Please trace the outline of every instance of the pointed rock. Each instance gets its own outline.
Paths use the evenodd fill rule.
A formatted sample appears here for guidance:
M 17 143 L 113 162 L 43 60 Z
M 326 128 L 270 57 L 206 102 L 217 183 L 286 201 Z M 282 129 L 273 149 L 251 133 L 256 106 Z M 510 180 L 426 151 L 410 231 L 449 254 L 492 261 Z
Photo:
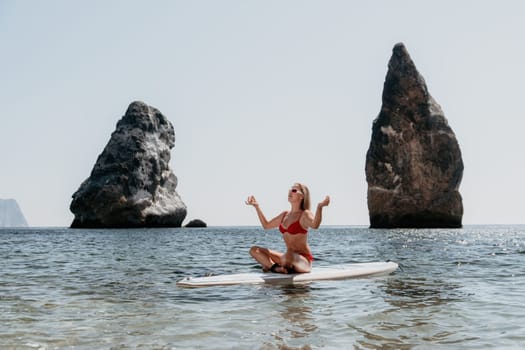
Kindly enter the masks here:
M 404 45 L 400 43 L 395 46 L 389 63 L 383 91 L 381 111 L 373 123 L 371 140 L 366 159 L 366 177 L 368 184 L 368 204 L 371 228 L 413 227 L 462 227 L 463 208 L 459 188 L 463 173 L 463 163 L 459 146 L 454 133 L 450 127 L 440 107 L 429 93 L 423 77 L 419 74 Z
M 126 113 L 118 123 L 107 145 L 98 158 L 89 178 L 83 182 L 73 197 L 70 210 L 76 215 L 71 227 L 85 227 L 89 228 L 102 227 L 180 227 L 186 215 L 186 207 L 175 190 L 177 185 L 177 178 L 169 167 L 170 151 L 175 145 L 175 136 L 173 126 L 160 111 L 141 102 L 134 102 L 129 105 Z

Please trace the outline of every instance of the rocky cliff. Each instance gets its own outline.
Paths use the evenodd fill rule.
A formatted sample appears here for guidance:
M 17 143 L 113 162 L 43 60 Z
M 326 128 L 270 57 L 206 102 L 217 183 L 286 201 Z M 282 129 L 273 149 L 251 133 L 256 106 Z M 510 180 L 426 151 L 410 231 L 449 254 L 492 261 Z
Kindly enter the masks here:
M 12 199 L 0 199 L 0 227 L 27 227 L 28 225 L 26 220 L 16 200 Z
M 366 158 L 366 177 L 368 184 L 368 204 L 371 227 L 379 228 L 396 227 L 461 227 L 462 223 L 463 208 L 459 188 L 463 172 L 463 164 L 460 149 L 454 133 L 450 127 L 439 105 L 429 93 L 423 77 L 419 74 L 404 45 L 396 44 L 388 66 L 388 70 L 384 85 L 381 110 L 373 124 L 371 141 Z
M 116 227 L 180 227 L 186 215 L 186 207 L 176 191 L 177 178 L 169 167 L 170 153 L 175 143 L 174 127 L 160 111 L 141 102 L 133 102 L 129 106 L 125 114 L 118 123 L 107 145 L 98 158 L 89 178 L 83 182 L 73 196 L 70 208 L 75 217 L 71 227 L 86 227 L 90 228 L 101 227 L 109 228 Z

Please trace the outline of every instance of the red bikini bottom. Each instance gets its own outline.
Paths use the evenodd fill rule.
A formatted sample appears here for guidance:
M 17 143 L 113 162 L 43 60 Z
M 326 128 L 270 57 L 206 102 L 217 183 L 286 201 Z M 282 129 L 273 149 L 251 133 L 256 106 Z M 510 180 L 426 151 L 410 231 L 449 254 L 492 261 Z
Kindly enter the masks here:
M 304 257 L 309 261 L 311 262 L 315 259 L 314 258 L 311 254 L 305 253 L 298 253 L 302 256 Z

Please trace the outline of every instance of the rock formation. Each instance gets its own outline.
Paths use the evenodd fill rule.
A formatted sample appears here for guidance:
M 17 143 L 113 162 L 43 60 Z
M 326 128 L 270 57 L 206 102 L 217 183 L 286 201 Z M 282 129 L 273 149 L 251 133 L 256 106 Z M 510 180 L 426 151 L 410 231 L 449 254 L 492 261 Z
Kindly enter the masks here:
M 371 228 L 408 227 L 461 227 L 463 211 L 462 199 L 458 190 L 463 175 L 463 164 L 460 149 L 454 133 L 450 127 L 440 107 L 429 93 L 423 77 L 419 73 L 402 43 L 395 45 L 389 64 L 383 90 L 381 111 L 373 124 L 371 141 L 366 158 L 366 177 L 368 184 L 368 204 Z
M 177 185 L 177 178 L 169 167 L 170 151 L 175 145 L 174 127 L 160 111 L 141 102 L 133 102 L 129 106 L 125 114 L 118 123 L 107 145 L 98 158 L 89 178 L 83 182 L 77 192 L 73 194 L 70 210 L 76 215 L 71 227 L 99 228 L 128 227 L 180 227 L 186 215 L 186 207 L 175 190 Z
M 26 220 L 16 200 L 12 199 L 0 199 L 0 227 L 27 227 L 28 225 Z
M 185 227 L 190 228 L 203 228 L 207 227 L 207 224 L 203 221 L 199 219 L 193 219 L 185 225 Z

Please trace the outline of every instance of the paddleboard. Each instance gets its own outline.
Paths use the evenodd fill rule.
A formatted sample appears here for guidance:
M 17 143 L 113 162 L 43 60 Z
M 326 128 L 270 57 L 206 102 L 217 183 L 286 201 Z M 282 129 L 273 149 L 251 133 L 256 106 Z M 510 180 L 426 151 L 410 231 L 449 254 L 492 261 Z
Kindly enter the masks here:
M 306 282 L 322 280 L 332 280 L 370 276 L 386 275 L 396 270 L 399 264 L 392 262 L 370 262 L 366 263 L 358 263 L 335 265 L 329 266 L 313 267 L 310 273 L 285 274 L 268 272 L 261 272 L 245 273 L 200 277 L 187 277 L 177 282 L 177 286 L 184 287 L 195 287 L 218 286 L 245 284 L 261 284 L 265 283 L 286 284 L 302 283 Z

